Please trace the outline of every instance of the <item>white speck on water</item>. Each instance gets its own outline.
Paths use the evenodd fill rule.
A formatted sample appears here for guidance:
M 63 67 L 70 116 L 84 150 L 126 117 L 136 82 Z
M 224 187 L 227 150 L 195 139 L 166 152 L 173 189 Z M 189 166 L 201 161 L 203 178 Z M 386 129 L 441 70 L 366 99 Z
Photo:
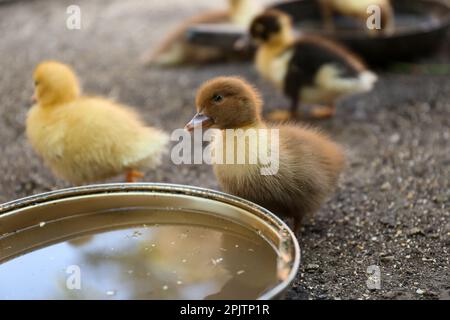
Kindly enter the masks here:
M 175 245 L 175 242 L 173 241 L 169 244 L 174 245 Z
M 227 249 L 223 248 L 218 249 L 225 252 L 227 251 Z
M 108 291 L 105 293 L 109 296 L 111 296 L 115 295 L 116 292 L 112 290 Z
M 416 290 L 416 293 L 420 295 L 424 294 L 424 290 L 423 290 L 419 288 L 419 289 Z
M 211 259 L 212 264 L 215 266 L 223 261 L 223 258 L 220 258 L 216 259 Z
M 40 222 L 39 225 L 39 227 L 44 227 L 46 224 L 46 222 Z
M 132 237 L 136 238 L 142 235 L 143 234 L 139 231 L 134 231 L 132 235 Z
M 156 244 L 153 244 L 150 246 L 155 247 L 156 247 Z
M 132 270 L 128 270 L 128 274 L 133 274 L 135 272 Z
M 254 252 L 254 249 L 250 248 L 247 250 L 250 252 Z
M 235 248 L 239 248 L 239 245 L 237 244 L 236 243 Z
M 237 275 L 241 275 L 241 274 L 245 273 L 245 270 L 240 270 L 236 272 Z
M 188 261 L 186 259 L 182 259 L 182 263 L 186 263 Z
M 183 282 L 179 280 L 178 282 L 177 280 L 177 285 L 182 285 L 183 283 Z
M 164 290 L 168 290 L 169 287 L 166 285 L 165 285 L 161 288 Z

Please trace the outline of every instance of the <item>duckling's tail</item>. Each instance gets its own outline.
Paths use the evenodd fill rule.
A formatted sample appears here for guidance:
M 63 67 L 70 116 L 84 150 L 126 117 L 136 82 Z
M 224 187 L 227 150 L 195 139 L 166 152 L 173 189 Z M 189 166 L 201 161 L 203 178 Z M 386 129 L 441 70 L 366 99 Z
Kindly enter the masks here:
M 163 154 L 167 153 L 167 146 L 170 140 L 168 135 L 164 132 L 155 128 L 146 127 L 142 132 L 141 138 L 132 146 L 134 151 L 132 157 L 124 160 L 123 163 L 124 167 L 137 170 L 141 170 L 152 169 L 161 164 Z
M 359 79 L 359 83 L 360 83 L 359 87 L 362 93 L 363 92 L 371 91 L 378 80 L 378 76 L 374 73 L 370 71 L 365 71 L 360 74 Z
M 320 86 L 328 90 L 343 94 L 360 93 L 367 92 L 373 89 L 374 86 L 378 79 L 376 74 L 368 70 L 362 71 L 357 77 L 351 78 L 344 77 L 340 75 L 340 70 L 333 65 L 325 65 L 319 72 L 317 77 L 317 81 Z

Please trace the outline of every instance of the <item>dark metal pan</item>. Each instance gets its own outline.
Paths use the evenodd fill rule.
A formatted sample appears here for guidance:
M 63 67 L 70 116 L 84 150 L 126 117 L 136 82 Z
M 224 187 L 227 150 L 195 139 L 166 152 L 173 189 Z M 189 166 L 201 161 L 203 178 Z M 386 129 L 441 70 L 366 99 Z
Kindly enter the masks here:
M 293 18 L 296 29 L 304 33 L 321 35 L 340 41 L 361 55 L 371 64 L 384 64 L 396 61 L 409 61 L 432 54 L 448 39 L 447 35 L 450 27 L 450 6 L 439 0 L 394 0 L 393 3 L 395 12 L 396 28 L 392 34 L 386 34 L 370 35 L 363 30 L 351 29 L 340 29 L 338 20 L 338 31 L 331 33 L 324 29 L 318 3 L 314 0 L 295 0 L 276 4 L 271 7 L 290 13 Z M 208 25 L 198 25 L 191 28 L 188 32 L 187 37 L 193 43 L 218 47 L 224 50 L 235 51 L 234 43 L 247 31 L 221 25 L 214 26 Z

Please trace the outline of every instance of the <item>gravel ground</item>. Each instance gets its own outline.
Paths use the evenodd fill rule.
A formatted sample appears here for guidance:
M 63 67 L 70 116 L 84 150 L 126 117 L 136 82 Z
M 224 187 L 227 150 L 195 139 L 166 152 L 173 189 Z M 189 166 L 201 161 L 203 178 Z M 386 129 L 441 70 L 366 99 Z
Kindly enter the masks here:
M 336 194 L 323 208 L 314 220 L 306 225 L 300 237 L 303 254 L 302 268 L 287 299 L 450 299 L 449 249 L 450 245 L 450 178 L 450 79 L 448 75 L 405 74 L 382 72 L 380 82 L 372 93 L 341 102 L 335 119 L 315 123 L 348 148 L 349 165 Z M 44 59 L 58 59 L 73 65 L 81 77 L 86 92 L 108 96 L 137 107 L 147 122 L 168 131 L 182 127 L 194 112 L 193 101 L 196 89 L 203 81 L 218 75 L 241 75 L 253 82 L 263 91 L 266 102 L 265 112 L 288 103 L 270 85 L 259 79 L 251 64 L 227 64 L 166 70 L 143 69 L 137 58 L 181 19 L 211 6 L 216 1 L 200 0 L 194 1 L 170 0 L 162 1 L 78 0 L 82 13 L 82 30 L 71 31 L 65 28 L 66 8 L 75 1 L 57 0 L 6 2 L 0 7 L 0 170 L 0 202 L 67 186 L 63 181 L 56 180 L 32 151 L 24 136 L 24 123 L 32 90 L 31 74 L 35 64 Z M 168 158 L 159 171 L 147 174 L 145 181 L 180 183 L 218 189 L 210 166 L 174 167 Z M 372 265 L 380 266 L 382 282 L 380 290 L 367 290 L 367 268 Z M 447 47 L 437 60 L 447 64 L 450 51 Z

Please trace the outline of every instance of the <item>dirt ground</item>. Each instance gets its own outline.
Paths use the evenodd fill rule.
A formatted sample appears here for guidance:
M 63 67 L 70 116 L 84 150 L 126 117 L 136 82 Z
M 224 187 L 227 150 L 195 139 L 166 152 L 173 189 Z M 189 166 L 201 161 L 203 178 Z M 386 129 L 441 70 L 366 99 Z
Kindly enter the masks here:
M 373 93 L 341 101 L 335 119 L 315 123 L 347 148 L 349 164 L 335 196 L 324 206 L 314 221 L 306 225 L 299 238 L 303 253 L 301 270 L 292 289 L 288 292 L 287 299 L 450 299 L 450 272 L 449 268 L 450 246 L 450 75 L 404 74 L 382 71 L 380 81 Z M 171 70 L 145 69 L 137 59 L 182 18 L 217 4 L 223 5 L 222 1 L 142 0 L 76 0 L 24 0 L 0 4 L 0 193 L 0 202 L 67 186 L 63 181 L 56 180 L 31 149 L 24 135 L 24 123 L 32 90 L 31 72 L 37 63 L 45 59 L 56 59 L 72 64 L 82 78 L 85 92 L 108 96 L 137 107 L 148 123 L 170 131 L 183 126 L 193 115 L 195 89 L 204 81 L 217 75 L 242 75 L 262 90 L 266 103 L 265 112 L 288 104 L 269 84 L 259 78 L 250 63 L 221 64 L 204 67 L 186 67 Z M 188 184 L 217 189 L 218 185 L 209 165 L 175 167 L 168 157 L 158 172 L 149 172 L 144 181 Z M 65 26 L 67 5 L 79 4 L 82 11 L 82 29 L 70 31 Z M 381 290 L 369 290 L 366 285 L 368 267 L 374 265 L 381 269 Z M 428 62 L 450 63 L 449 45 L 441 54 Z

